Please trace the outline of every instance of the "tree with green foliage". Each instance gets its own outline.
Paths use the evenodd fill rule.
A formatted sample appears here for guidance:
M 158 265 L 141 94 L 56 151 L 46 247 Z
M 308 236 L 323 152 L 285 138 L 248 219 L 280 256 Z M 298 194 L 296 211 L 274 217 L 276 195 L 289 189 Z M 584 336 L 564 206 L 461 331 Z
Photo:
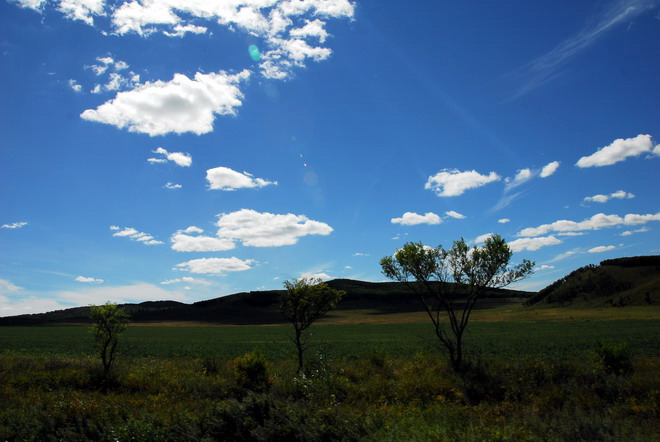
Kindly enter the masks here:
M 115 360 L 117 346 L 120 334 L 126 329 L 129 317 L 127 313 L 115 304 L 108 303 L 91 307 L 90 315 L 93 323 L 90 332 L 94 335 L 103 364 L 104 376 L 108 376 Z
M 281 313 L 294 327 L 294 343 L 297 349 L 298 357 L 298 373 L 303 370 L 303 354 L 307 346 L 308 335 L 307 330 L 313 323 L 330 310 L 335 308 L 345 295 L 345 291 L 333 289 L 319 279 L 315 278 L 302 278 L 284 282 L 285 291 L 279 299 L 279 309 Z
M 437 337 L 447 349 L 452 367 L 459 371 L 463 366 L 463 345 L 464 333 L 477 300 L 490 288 L 501 288 L 530 276 L 535 263 L 526 260 L 514 267 L 508 268 L 512 253 L 505 240 L 498 235 L 494 235 L 486 240 L 483 246 L 468 247 L 464 240 L 455 241 L 450 250 L 425 246 L 420 242 L 408 242 L 392 256 L 383 257 L 380 261 L 383 274 L 393 280 L 406 283 L 413 292 L 417 295 L 434 326 Z

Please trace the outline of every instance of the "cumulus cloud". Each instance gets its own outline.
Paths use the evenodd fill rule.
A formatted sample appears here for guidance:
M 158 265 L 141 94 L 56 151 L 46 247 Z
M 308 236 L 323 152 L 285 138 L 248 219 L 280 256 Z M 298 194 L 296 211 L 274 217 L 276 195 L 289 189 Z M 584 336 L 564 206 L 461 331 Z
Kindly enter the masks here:
M 634 234 L 635 233 L 639 233 L 648 232 L 650 229 L 648 227 L 644 227 L 642 228 L 633 230 L 625 231 L 619 234 L 619 236 L 630 236 Z
M 104 8 L 105 4 L 104 0 L 60 0 L 58 9 L 69 19 L 82 21 L 89 25 L 94 25 L 94 16 L 101 16 L 105 15 Z
M 165 156 L 161 158 L 148 158 L 147 161 L 153 164 L 158 163 L 164 163 L 168 161 L 171 161 L 178 165 L 182 167 L 190 167 L 192 163 L 192 158 L 189 154 L 181 152 L 168 152 L 165 148 L 159 147 L 152 152 L 158 154 Z
M 78 84 L 78 82 L 74 79 L 70 79 L 69 81 L 68 79 L 68 84 L 74 92 L 78 92 L 76 93 L 82 92 L 82 85 Z
M 249 270 L 257 262 L 251 259 L 243 260 L 235 257 L 229 258 L 204 258 L 191 260 L 186 262 L 180 263 L 175 266 L 175 270 L 182 270 L 197 274 L 210 274 L 223 275 L 230 272 L 237 272 Z
M 510 222 L 510 219 L 506 218 L 503 218 L 498 220 L 498 223 L 502 224 Z
M 563 242 L 554 236 L 550 235 L 545 237 L 521 238 L 508 243 L 509 246 L 512 252 L 517 252 L 525 250 L 531 251 L 535 251 L 543 247 L 560 244 Z
M 402 217 L 398 218 L 392 218 L 390 223 L 396 224 L 407 225 L 411 225 L 426 224 L 433 225 L 440 224 L 442 221 L 440 217 L 436 214 L 431 212 L 428 212 L 423 215 L 411 212 L 405 212 Z
M 229 74 L 223 71 L 208 74 L 196 73 L 193 79 L 181 74 L 176 74 L 169 82 L 157 81 L 144 83 L 129 91 L 119 92 L 115 98 L 94 109 L 87 109 L 81 115 L 82 119 L 113 125 L 121 129 L 127 129 L 132 132 L 145 133 L 151 136 L 190 132 L 200 135 L 212 131 L 216 115 L 235 115 L 243 97 L 238 85 L 250 78 L 250 72 L 245 70 L 237 74 Z
M 177 231 L 171 238 L 172 245 L 171 249 L 182 252 L 204 252 L 227 251 L 235 248 L 235 242 L 231 239 L 206 236 L 200 235 L 204 231 L 194 226 L 191 226 L 184 230 Z
M 164 34 L 170 37 L 181 37 L 186 36 L 184 35 L 188 33 L 195 34 L 202 34 L 206 33 L 208 29 L 203 26 L 199 26 L 191 24 L 186 25 L 177 25 L 173 27 L 174 32 L 164 31 Z
M 493 237 L 494 234 L 492 233 L 487 233 L 477 237 L 475 240 L 475 244 L 478 244 L 485 243 L 486 240 L 492 237 Z
M 0 228 L 7 229 L 14 229 L 21 228 L 28 224 L 27 222 L 15 222 L 8 224 L 4 224 L 0 226 Z
M 334 230 L 327 224 L 312 220 L 303 215 L 287 214 L 274 214 L 266 212 L 262 213 L 248 209 L 244 209 L 234 212 L 220 215 L 217 224 L 218 228 L 217 237 L 241 241 L 244 246 L 265 247 L 271 247 L 295 244 L 301 237 L 309 235 L 328 235 Z
M 533 178 L 533 172 L 528 167 L 524 169 L 518 170 L 514 178 L 513 179 L 509 178 L 506 179 L 506 191 L 516 187 L 527 182 Z
M 540 173 L 540 178 L 545 178 L 550 176 L 554 174 L 559 167 L 560 166 L 560 162 L 556 161 L 552 161 L 554 162 L 549 163 L 543 167 Z
M 445 214 L 450 217 L 457 219 L 463 219 L 467 218 L 463 215 L 455 211 L 451 210 L 452 211 L 446 211 Z
M 586 251 L 589 253 L 600 253 L 612 250 L 616 248 L 616 246 L 610 245 L 608 246 L 597 246 Z
M 634 157 L 639 156 L 645 153 L 653 153 L 654 148 L 651 135 L 640 134 L 637 137 L 625 139 L 616 139 L 609 145 L 601 148 L 591 155 L 587 156 L 581 157 L 576 164 L 579 168 L 598 167 L 612 165 L 625 160 L 630 157 Z
M 370 254 L 359 252 L 357 252 L 352 255 L 355 257 L 366 257 L 370 256 Z
M 432 190 L 439 196 L 445 197 L 462 195 L 467 190 L 480 187 L 492 182 L 500 180 L 500 176 L 491 171 L 488 175 L 482 175 L 475 170 L 462 172 L 456 169 L 444 169 L 434 175 L 429 177 L 425 185 L 425 189 Z
M 209 183 L 209 189 L 231 191 L 241 188 L 259 188 L 271 185 L 277 185 L 277 181 L 270 181 L 260 178 L 254 178 L 252 174 L 245 172 L 241 173 L 226 167 L 218 167 L 207 170 L 206 178 Z
M 300 278 L 313 279 L 319 279 L 325 281 L 332 279 L 333 279 L 333 277 L 324 272 L 320 271 L 318 272 L 301 272 L 300 274 Z
M 76 281 L 84 283 L 104 283 L 104 280 L 91 277 L 78 276 L 75 278 L 75 282 Z
M 131 227 L 127 227 L 121 228 L 117 226 L 110 226 L 110 230 L 115 232 L 112 236 L 119 237 L 126 237 L 134 241 L 142 242 L 144 244 L 148 245 L 152 245 L 163 244 L 163 242 L 157 240 L 152 236 L 146 233 L 140 232 L 135 229 Z
M 602 228 L 611 227 L 621 225 L 634 225 L 645 224 L 651 221 L 660 221 L 660 212 L 655 214 L 647 214 L 643 215 L 637 214 L 627 214 L 623 217 L 616 215 L 608 215 L 601 213 L 592 216 L 591 218 L 578 222 L 566 220 L 560 220 L 552 223 L 524 229 L 516 236 L 527 237 L 543 235 L 553 232 L 577 232 L 591 230 L 598 230 Z
M 179 189 L 183 187 L 181 184 L 176 184 L 171 182 L 167 182 L 164 186 L 164 188 L 169 189 Z
M 612 199 L 631 199 L 635 197 L 635 195 L 631 193 L 621 190 L 607 195 L 600 194 L 584 198 L 584 202 L 593 202 L 604 203 Z

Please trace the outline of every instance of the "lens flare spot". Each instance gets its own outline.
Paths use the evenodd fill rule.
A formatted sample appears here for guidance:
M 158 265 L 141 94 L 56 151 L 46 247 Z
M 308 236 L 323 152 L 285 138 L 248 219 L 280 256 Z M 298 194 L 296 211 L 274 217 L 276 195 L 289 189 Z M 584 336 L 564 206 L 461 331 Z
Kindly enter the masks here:
M 260 61 L 261 55 L 259 49 L 256 45 L 250 45 L 248 49 L 249 54 L 252 59 L 256 62 Z

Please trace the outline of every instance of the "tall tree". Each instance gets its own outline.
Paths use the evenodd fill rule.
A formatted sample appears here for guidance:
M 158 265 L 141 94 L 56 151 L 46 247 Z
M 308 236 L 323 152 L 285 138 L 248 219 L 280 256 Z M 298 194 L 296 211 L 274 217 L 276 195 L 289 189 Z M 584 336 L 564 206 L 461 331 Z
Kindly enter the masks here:
M 307 330 L 314 322 L 330 310 L 335 308 L 345 295 L 345 291 L 333 289 L 319 279 L 313 278 L 302 278 L 284 282 L 285 291 L 280 298 L 279 303 L 280 313 L 294 326 L 294 343 L 297 349 L 298 357 L 298 373 L 303 370 L 303 355 L 307 345 L 308 335 Z
M 126 312 L 115 304 L 108 303 L 97 306 L 92 306 L 90 314 L 93 323 L 90 331 L 94 335 L 103 365 L 104 372 L 104 376 L 108 376 L 115 360 L 116 350 L 120 335 L 126 328 L 129 317 Z
M 451 250 L 446 250 L 439 246 L 435 248 L 412 242 L 407 243 L 392 256 L 386 256 L 380 260 L 382 271 L 388 278 L 406 283 L 419 299 L 435 328 L 435 334 L 448 351 L 451 365 L 459 371 L 463 365 L 463 345 L 464 333 L 477 300 L 490 288 L 501 288 L 530 276 L 535 263 L 526 260 L 514 267 L 508 268 L 512 253 L 505 240 L 498 235 L 494 235 L 486 240 L 483 246 L 469 248 L 464 240 L 455 241 Z

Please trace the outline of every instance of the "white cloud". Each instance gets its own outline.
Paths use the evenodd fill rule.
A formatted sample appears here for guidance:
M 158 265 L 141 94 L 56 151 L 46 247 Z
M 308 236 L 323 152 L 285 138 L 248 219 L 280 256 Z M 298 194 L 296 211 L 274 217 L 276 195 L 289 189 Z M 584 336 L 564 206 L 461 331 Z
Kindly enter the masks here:
M 322 44 L 329 35 L 324 28 L 325 23 L 318 19 L 313 20 L 315 21 L 307 21 L 303 27 L 290 30 L 289 35 L 296 38 L 305 37 L 313 37 L 317 38 Z
M 512 251 L 515 252 L 526 250 L 531 251 L 535 251 L 543 247 L 560 244 L 563 242 L 554 236 L 549 236 L 543 237 L 525 238 L 521 238 L 508 243 L 509 246 Z
M 116 91 L 128 84 L 128 80 L 124 78 L 121 74 L 117 73 L 109 73 L 109 81 L 105 84 L 104 89 L 107 91 Z
M 183 187 L 181 184 L 176 184 L 171 182 L 167 182 L 164 186 L 164 188 L 169 189 L 179 189 Z
M 84 283 L 104 283 L 104 280 L 91 277 L 78 276 L 75 278 L 75 282 L 76 281 Z
M 355 257 L 366 257 L 370 256 L 370 254 L 358 252 L 357 252 L 352 255 Z
M 530 168 L 525 168 L 518 171 L 513 179 L 507 178 L 506 181 L 506 191 L 516 187 L 527 182 L 533 178 L 533 174 Z
M 617 139 L 607 146 L 603 147 L 590 156 L 581 157 L 576 164 L 579 168 L 594 167 L 598 167 L 610 165 L 623 161 L 630 157 L 635 157 L 647 153 L 653 153 L 653 143 L 650 135 L 641 134 L 636 137 L 627 139 Z
M 442 222 L 441 218 L 437 214 L 430 212 L 428 212 L 423 215 L 411 212 L 405 212 L 402 217 L 398 218 L 392 218 L 390 222 L 394 224 L 409 225 L 416 225 L 423 224 L 436 225 Z
M 87 109 L 81 115 L 82 119 L 113 125 L 121 129 L 127 129 L 132 132 L 145 133 L 151 136 L 178 133 L 192 132 L 198 135 L 211 132 L 216 115 L 235 115 L 243 97 L 238 85 L 250 78 L 250 71 L 246 70 L 232 75 L 224 72 L 206 74 L 196 73 L 193 80 L 182 74 L 175 74 L 170 82 L 157 81 L 144 83 L 129 91 L 119 92 L 115 98 L 94 109 Z
M 197 34 L 202 34 L 206 33 L 208 29 L 203 26 L 198 26 L 191 24 L 186 25 L 178 25 L 174 26 L 174 32 L 169 32 L 165 31 L 164 34 L 170 37 L 183 37 L 186 33 Z
M 215 274 L 222 275 L 229 272 L 236 272 L 250 270 L 256 262 L 252 259 L 242 260 L 235 257 L 229 258 L 206 258 L 196 259 L 177 264 L 174 270 L 182 270 L 197 274 Z
M 77 305 L 96 305 L 108 302 L 117 303 L 142 302 L 146 301 L 173 300 L 183 301 L 187 300 L 184 293 L 175 291 L 167 291 L 155 285 L 146 283 L 139 283 L 132 285 L 111 287 L 109 286 L 89 288 L 85 290 L 77 291 L 63 291 L 57 292 L 55 296 L 58 301 L 76 304 Z
M 475 240 L 475 244 L 478 244 L 485 243 L 486 240 L 492 237 L 493 237 L 494 234 L 492 233 L 487 233 L 477 237 Z
M 555 267 L 556 266 L 548 265 L 542 265 L 533 269 L 535 270 L 533 271 L 541 271 L 545 270 L 554 269 Z
M 333 279 L 333 277 L 321 271 L 317 272 L 301 272 L 300 274 L 300 278 L 315 279 L 319 279 L 325 281 L 332 279 Z
M 574 232 L 568 231 L 570 232 L 561 232 L 556 235 L 559 236 L 569 236 L 567 237 L 576 236 L 582 236 L 586 234 L 583 232 Z
M 589 253 L 600 253 L 612 250 L 616 248 L 616 246 L 611 245 L 609 246 L 600 246 L 592 248 L 587 251 Z
M 634 234 L 635 233 L 642 233 L 650 231 L 651 230 L 647 227 L 643 227 L 643 228 L 633 230 L 625 231 L 619 234 L 619 236 L 630 236 Z
M 140 232 L 133 228 L 127 227 L 121 228 L 117 226 L 110 226 L 110 230 L 114 231 L 113 236 L 118 237 L 127 237 L 131 240 L 141 242 L 147 245 L 152 245 L 163 244 L 163 242 L 157 240 L 152 236 L 146 233 Z
M 559 167 L 561 162 L 557 161 L 552 161 L 554 162 L 549 163 L 543 167 L 540 173 L 540 178 L 545 178 L 550 176 L 554 174 Z
M 214 284 L 211 282 L 203 279 L 190 277 L 185 275 L 184 277 L 163 281 L 159 284 L 163 285 L 167 285 L 179 283 L 194 284 L 205 286 L 211 286 Z
M 4 224 L 0 226 L 0 228 L 9 229 L 14 229 L 21 228 L 28 224 L 27 222 L 13 222 L 15 223 L 8 224 Z
M 462 172 L 456 169 L 450 170 L 444 168 L 441 172 L 429 177 L 425 185 L 425 189 L 429 189 L 434 191 L 439 196 L 445 197 L 450 196 L 458 196 L 462 194 L 467 190 L 480 187 L 492 182 L 500 180 L 500 176 L 493 172 L 488 175 L 482 175 L 474 170 Z
M 37 297 L 32 295 L 22 297 L 18 299 L 13 299 L 0 295 L 0 316 L 10 316 L 26 314 L 41 313 L 50 311 L 59 310 L 69 307 L 60 303 L 52 298 Z
M 241 188 L 259 188 L 271 185 L 277 185 L 276 181 L 272 182 L 261 178 L 255 178 L 250 174 L 246 172 L 241 173 L 226 167 L 218 167 L 207 170 L 206 177 L 210 189 L 219 190 L 232 191 Z
M 82 85 L 78 84 L 78 82 L 74 79 L 70 79 L 69 81 L 68 79 L 68 84 L 71 88 L 73 91 L 78 93 L 82 92 Z
M 0 279 L 0 294 L 5 294 L 14 293 L 23 290 L 21 287 L 17 286 L 9 281 L 8 280 Z
M 503 218 L 498 220 L 498 223 L 502 224 L 510 222 L 510 219 L 506 218 Z
M 608 201 L 613 198 L 616 199 L 631 199 L 635 197 L 635 195 L 631 193 L 621 190 L 607 195 L 600 194 L 589 197 L 585 197 L 583 201 L 589 202 L 593 202 L 604 203 Z
M 579 222 L 565 220 L 561 220 L 548 224 L 544 224 L 537 227 L 523 229 L 517 236 L 527 237 L 543 235 L 552 232 L 576 232 L 588 230 L 598 230 L 602 228 L 623 225 L 633 225 L 644 224 L 651 221 L 660 221 L 660 213 L 643 215 L 635 214 L 628 214 L 623 217 L 616 215 L 607 215 L 602 213 L 598 213 L 590 218 Z
M 463 219 L 467 218 L 463 215 L 455 211 L 451 210 L 452 211 L 446 211 L 445 214 L 450 217 L 457 219 Z
M 84 22 L 89 25 L 93 25 L 93 16 L 105 15 L 104 10 L 104 0 L 60 0 L 58 9 L 65 14 L 66 17 L 73 20 L 79 20 Z
M 268 247 L 296 244 L 300 237 L 311 235 L 329 235 L 333 230 L 328 224 L 308 219 L 305 215 L 261 213 L 248 209 L 244 209 L 226 214 L 221 214 L 217 224 L 218 228 L 217 237 L 232 239 L 241 241 L 244 246 Z
M 171 248 L 176 251 L 183 252 L 206 252 L 227 251 L 235 248 L 234 240 L 226 238 L 221 238 L 198 235 L 200 236 L 192 236 L 182 231 L 180 231 L 171 236 L 171 240 L 172 244 Z
M 181 152 L 169 152 L 165 149 L 159 146 L 153 153 L 162 154 L 166 158 L 148 158 L 147 161 L 151 163 L 164 163 L 168 161 L 172 161 L 178 165 L 182 167 L 190 167 L 192 163 L 192 158 L 189 154 Z

